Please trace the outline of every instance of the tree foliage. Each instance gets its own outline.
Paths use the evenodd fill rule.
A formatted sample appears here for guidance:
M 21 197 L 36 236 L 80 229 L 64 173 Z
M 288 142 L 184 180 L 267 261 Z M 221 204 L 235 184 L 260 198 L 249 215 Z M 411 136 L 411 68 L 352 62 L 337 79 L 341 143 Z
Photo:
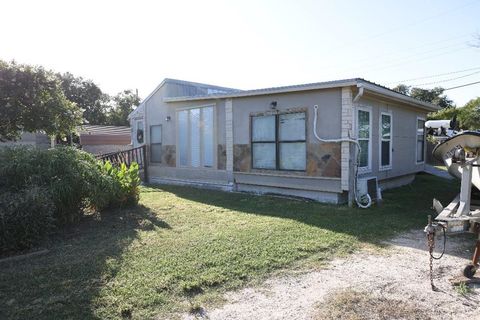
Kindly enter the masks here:
M 139 96 L 131 90 L 125 90 L 113 97 L 103 92 L 93 81 L 78 77 L 70 73 L 55 73 L 40 66 L 34 66 L 12 62 L 0 61 L 0 141 L 15 140 L 19 138 L 22 132 L 31 132 L 42 131 L 51 136 L 67 136 L 76 131 L 77 127 L 83 123 L 99 125 L 129 125 L 127 116 L 140 102 Z
M 445 108 L 433 113 L 430 113 L 428 118 L 432 120 L 444 120 L 453 119 L 456 115 L 458 124 L 458 129 L 469 130 L 480 130 L 480 97 L 470 100 L 465 106 L 456 108 Z
M 459 109 L 458 119 L 460 124 L 461 128 L 467 130 L 476 130 L 480 129 L 480 97 L 470 100 L 465 106 Z
M 8 63 L 0 60 L 0 141 L 14 140 L 20 137 L 22 131 L 32 132 L 43 131 L 49 135 L 60 134 L 67 134 L 72 131 L 81 123 L 82 115 L 80 108 L 73 102 L 67 99 L 62 89 L 58 77 L 52 72 L 40 67 L 36 67 L 12 62 Z
M 108 124 L 118 126 L 128 126 L 129 122 L 127 118 L 129 114 L 140 102 L 138 95 L 131 90 L 124 90 L 112 98 L 113 102 L 113 106 L 109 113 L 108 118 Z
M 86 123 L 97 125 L 107 124 L 107 114 L 108 103 L 110 98 L 107 94 L 103 93 L 101 89 L 91 80 L 86 80 L 81 77 L 76 77 L 70 73 L 66 73 L 58 75 L 61 80 L 62 88 L 66 97 L 71 101 L 76 103 L 83 111 L 83 117 Z
M 408 95 L 419 100 L 431 103 L 436 105 L 442 108 L 447 108 L 454 107 L 453 101 L 447 97 L 444 93 L 444 89 L 441 87 L 436 87 L 432 89 L 423 89 L 421 88 L 408 86 L 403 84 L 400 84 L 392 89 L 398 92 L 403 94 Z

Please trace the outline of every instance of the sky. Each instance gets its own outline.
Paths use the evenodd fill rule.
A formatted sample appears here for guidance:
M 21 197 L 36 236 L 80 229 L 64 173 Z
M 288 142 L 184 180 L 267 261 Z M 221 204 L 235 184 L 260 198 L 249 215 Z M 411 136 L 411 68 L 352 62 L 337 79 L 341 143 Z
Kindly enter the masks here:
M 137 89 L 144 99 L 165 77 L 212 84 L 241 89 L 250 89 L 360 77 L 384 85 L 392 87 L 399 83 L 430 88 L 437 86 L 448 88 L 480 81 L 480 48 L 473 47 L 476 34 L 480 34 L 480 0 L 406 0 L 402 1 L 368 0 L 361 1 L 285 0 L 247 0 L 231 1 L 199 0 L 141 1 L 76 0 L 50 1 L 0 0 L 0 59 L 38 65 L 60 72 L 68 72 L 95 81 L 105 93 L 114 94 L 124 89 Z M 445 91 L 459 107 L 480 95 L 480 84 Z

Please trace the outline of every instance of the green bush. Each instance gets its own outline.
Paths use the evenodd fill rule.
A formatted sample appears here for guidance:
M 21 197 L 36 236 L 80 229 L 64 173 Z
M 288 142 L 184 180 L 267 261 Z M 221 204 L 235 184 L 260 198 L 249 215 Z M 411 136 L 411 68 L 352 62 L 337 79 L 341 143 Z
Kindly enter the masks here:
M 54 228 L 54 205 L 49 193 L 45 189 L 34 186 L 18 192 L 2 192 L 0 195 L 0 254 L 2 254 L 13 251 L 28 249 L 46 236 Z
M 121 164 L 120 168 L 113 166 L 108 160 L 104 163 L 99 163 L 99 167 L 101 172 L 97 177 L 97 181 L 94 186 L 99 190 L 94 190 L 90 198 L 90 206 L 100 211 L 107 208 L 113 208 L 137 205 L 139 198 L 139 184 L 140 186 L 139 169 L 138 164 L 134 161 L 129 168 L 124 164 Z
M 42 150 L 25 147 L 10 148 L 0 149 L 0 254 L 11 251 L 27 249 L 35 244 L 55 227 L 76 222 L 81 218 L 87 207 L 100 211 L 108 208 L 134 205 L 138 203 L 140 182 L 138 169 L 138 165 L 134 162 L 128 169 L 124 163 L 120 168 L 113 167 L 109 162 L 104 164 L 94 158 L 91 154 L 69 147 L 63 147 L 47 150 Z
M 20 191 L 32 184 L 46 188 L 54 202 L 55 208 L 55 219 L 58 224 L 65 224 L 74 222 L 79 220 L 83 213 L 87 199 L 92 189 L 92 183 L 98 172 L 97 160 L 91 154 L 69 147 L 63 147 L 47 150 L 41 150 L 32 148 L 19 147 L 15 148 L 8 148 L 0 153 L 0 188 L 12 191 Z
M 131 205 L 138 203 L 138 188 L 140 181 L 138 174 L 138 164 L 132 164 L 129 169 L 124 165 L 120 168 L 113 167 L 108 162 L 104 164 L 95 159 L 92 155 L 77 149 L 69 147 L 62 147 L 46 150 L 22 147 L 0 149 L 0 189 L 12 192 L 18 192 L 27 188 L 31 185 L 36 185 L 46 189 L 54 203 L 54 215 L 57 225 L 72 223 L 78 221 L 84 213 L 84 209 L 89 206 L 100 211 L 106 208 Z

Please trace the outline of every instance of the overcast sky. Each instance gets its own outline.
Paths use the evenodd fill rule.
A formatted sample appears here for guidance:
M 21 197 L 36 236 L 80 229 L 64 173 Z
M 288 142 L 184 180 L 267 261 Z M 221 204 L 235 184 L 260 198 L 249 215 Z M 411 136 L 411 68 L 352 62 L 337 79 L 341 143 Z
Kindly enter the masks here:
M 480 0 L 441 1 L 437 0 L 371 1 L 243 0 L 235 1 L 194 0 L 190 1 L 100 1 L 48 1 L 1 0 L 0 7 L 2 12 L 0 20 L 0 59 L 41 65 L 59 72 L 69 71 L 76 75 L 91 79 L 106 92 L 112 94 L 127 88 L 138 89 L 141 97 L 145 97 L 166 77 L 247 89 L 360 77 L 381 84 L 392 86 L 403 80 L 423 78 L 404 82 L 429 88 L 438 85 L 448 88 L 480 80 L 480 49 L 468 45 L 474 42 L 474 34 L 480 32 Z M 459 106 L 480 95 L 480 84 L 446 92 Z

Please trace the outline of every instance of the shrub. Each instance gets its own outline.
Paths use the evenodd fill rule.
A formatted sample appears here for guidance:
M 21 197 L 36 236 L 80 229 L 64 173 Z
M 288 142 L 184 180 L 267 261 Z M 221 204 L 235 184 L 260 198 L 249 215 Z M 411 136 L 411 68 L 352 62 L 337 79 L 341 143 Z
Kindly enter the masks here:
M 98 210 L 110 207 L 132 205 L 138 203 L 138 188 L 140 181 L 138 174 L 138 164 L 132 164 L 129 169 L 124 165 L 120 168 L 115 168 L 108 162 L 104 164 L 95 159 L 92 155 L 77 149 L 69 147 L 63 147 L 47 150 L 43 150 L 21 147 L 0 150 L 0 188 L 13 192 L 23 190 L 31 185 L 43 186 L 50 194 L 55 206 L 55 217 L 57 224 L 66 224 L 78 221 L 83 214 L 85 207 L 90 206 Z
M 91 205 L 99 210 L 106 208 L 129 206 L 136 205 L 139 199 L 139 184 L 140 186 L 139 169 L 138 164 L 134 161 L 128 169 L 123 162 L 119 168 L 114 166 L 108 161 L 100 165 L 102 176 L 96 184 L 97 187 L 101 189 L 91 195 Z M 107 196 L 100 190 L 108 190 Z
M 44 186 L 50 194 L 55 206 L 55 217 L 58 224 L 65 224 L 78 221 L 83 213 L 85 201 L 91 191 L 91 184 L 98 171 L 96 159 L 88 153 L 69 147 L 63 147 L 47 150 L 42 150 L 31 148 L 18 147 L 6 149 L 0 153 L 0 188 L 6 189 L 10 191 L 17 191 L 25 189 L 30 185 Z
M 11 251 L 22 250 L 29 248 L 45 237 L 54 228 L 54 205 L 49 193 L 45 189 L 34 186 L 19 192 L 2 192 L 0 195 L 0 255 Z
M 123 163 L 120 168 L 113 167 L 109 162 L 105 163 L 96 160 L 91 154 L 69 147 L 62 147 L 48 150 L 44 150 L 22 147 L 0 149 L 0 192 L 4 192 L 0 203 L 2 216 L 0 223 L 4 223 L 0 228 L 2 241 L 1 246 L 7 248 L 8 237 L 12 238 L 7 250 L 22 249 L 27 248 L 47 233 L 54 223 L 58 226 L 75 222 L 79 220 L 87 207 L 100 211 L 106 208 L 134 205 L 138 203 L 140 182 L 138 169 L 138 165 L 134 162 L 129 168 Z M 34 188 L 30 186 L 39 186 Z

